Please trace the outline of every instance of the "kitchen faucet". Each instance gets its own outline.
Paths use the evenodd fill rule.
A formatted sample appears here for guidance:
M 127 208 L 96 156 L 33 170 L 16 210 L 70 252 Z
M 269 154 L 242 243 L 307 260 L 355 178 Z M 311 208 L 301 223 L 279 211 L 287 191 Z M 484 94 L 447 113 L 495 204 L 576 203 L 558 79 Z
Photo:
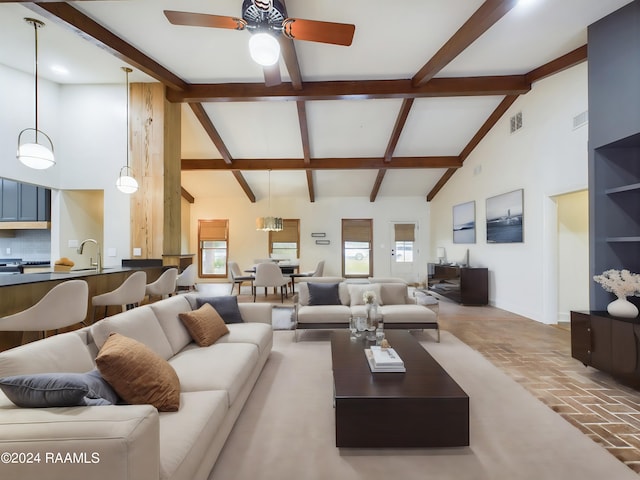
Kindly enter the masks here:
M 95 264 L 92 263 L 91 266 L 96 266 L 96 272 L 98 273 L 102 271 L 102 267 L 100 247 L 98 241 L 92 238 L 83 240 L 77 250 L 77 254 L 82 254 L 84 247 L 85 243 L 94 243 L 97 247 L 97 259 Z

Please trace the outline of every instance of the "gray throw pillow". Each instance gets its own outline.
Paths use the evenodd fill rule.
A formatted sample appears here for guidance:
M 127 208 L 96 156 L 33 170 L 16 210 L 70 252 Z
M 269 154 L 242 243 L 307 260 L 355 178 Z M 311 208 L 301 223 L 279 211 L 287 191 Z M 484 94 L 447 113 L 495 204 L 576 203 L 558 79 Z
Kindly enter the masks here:
M 0 380 L 0 388 L 11 401 L 19 407 L 32 408 L 107 405 L 117 404 L 119 398 L 110 385 L 105 381 L 97 370 L 84 373 L 50 373 L 5 377 Z
M 340 305 L 341 303 L 339 295 L 339 283 L 313 283 L 308 283 L 309 295 L 309 305 Z
M 238 306 L 237 297 L 235 296 L 219 296 L 217 297 L 197 297 L 196 301 L 199 309 L 205 303 L 210 304 L 218 313 L 222 318 L 226 324 L 237 323 L 244 323 Z

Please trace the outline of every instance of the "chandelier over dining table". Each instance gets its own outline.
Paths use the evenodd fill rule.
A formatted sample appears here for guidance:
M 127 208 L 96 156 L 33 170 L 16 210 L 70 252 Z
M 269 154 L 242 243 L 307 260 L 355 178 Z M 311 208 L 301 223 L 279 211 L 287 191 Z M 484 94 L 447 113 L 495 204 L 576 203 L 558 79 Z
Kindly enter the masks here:
M 256 230 L 261 231 L 283 231 L 283 220 L 281 217 L 269 216 L 256 217 Z M 268 209 L 270 212 L 271 188 L 271 172 L 269 169 L 268 188 Z

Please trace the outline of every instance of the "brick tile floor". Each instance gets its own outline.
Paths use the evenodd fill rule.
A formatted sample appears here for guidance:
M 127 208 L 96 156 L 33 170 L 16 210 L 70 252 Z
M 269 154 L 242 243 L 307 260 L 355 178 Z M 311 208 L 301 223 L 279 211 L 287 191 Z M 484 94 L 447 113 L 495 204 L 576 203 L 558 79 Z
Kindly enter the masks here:
M 442 329 L 450 332 L 479 352 L 519 383 L 533 395 L 633 470 L 640 474 L 640 391 L 620 383 L 609 375 L 584 365 L 571 357 L 569 325 L 547 325 L 492 307 L 474 307 L 460 306 L 447 300 L 440 300 L 440 324 Z

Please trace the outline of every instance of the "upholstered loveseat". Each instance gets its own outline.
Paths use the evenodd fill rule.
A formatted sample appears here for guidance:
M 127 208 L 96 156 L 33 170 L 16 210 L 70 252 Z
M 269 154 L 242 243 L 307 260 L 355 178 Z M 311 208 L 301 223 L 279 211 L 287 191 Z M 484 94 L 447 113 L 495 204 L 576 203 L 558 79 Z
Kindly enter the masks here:
M 294 324 L 296 330 L 348 328 L 351 316 L 366 314 L 366 308 L 363 296 L 364 292 L 373 291 L 381 314 L 385 329 L 435 329 L 439 342 L 438 306 L 437 302 L 426 304 L 409 295 L 407 283 L 385 279 L 378 281 L 374 278 L 358 283 L 350 283 L 339 277 L 315 277 L 297 284 L 298 292 L 294 298 Z M 314 291 L 319 291 L 318 298 L 314 301 Z M 333 288 L 333 294 L 327 294 L 327 288 Z M 318 284 L 326 286 L 318 288 Z
M 207 478 L 272 349 L 271 305 L 267 304 L 238 304 L 243 323 L 227 324 L 229 332 L 210 346 L 202 347 L 195 344 L 178 315 L 197 310 L 196 295 L 188 294 L 177 296 L 110 317 L 80 330 L 50 337 L 0 353 L 0 378 L 49 372 L 82 373 L 95 369 L 99 349 L 117 333 L 141 343 L 171 365 L 179 380 L 179 409 L 160 413 L 154 406 L 144 404 L 58 407 L 50 408 L 19 408 L 0 391 L 0 452 L 5 452 L 0 465 L 0 479 L 93 480 L 194 480 Z

